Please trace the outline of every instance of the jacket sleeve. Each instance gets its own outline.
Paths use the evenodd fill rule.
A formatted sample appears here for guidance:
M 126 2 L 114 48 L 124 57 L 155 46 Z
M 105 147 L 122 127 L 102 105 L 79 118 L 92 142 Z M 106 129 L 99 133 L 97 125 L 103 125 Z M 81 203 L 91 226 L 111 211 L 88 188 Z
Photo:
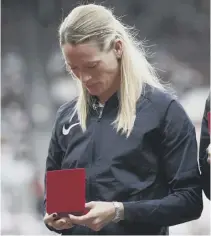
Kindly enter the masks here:
M 173 100 L 168 107 L 163 121 L 161 125 L 162 140 L 161 143 L 161 159 L 163 167 L 162 171 L 165 173 L 167 183 L 169 187 L 169 194 L 162 199 L 144 200 L 133 202 L 124 202 L 124 220 L 129 221 L 137 221 L 141 223 L 147 223 L 162 226 L 170 226 L 182 223 L 196 219 L 200 217 L 203 208 L 202 197 L 202 190 L 200 186 L 200 177 L 197 159 L 197 146 L 195 130 L 192 124 L 180 104 Z
M 208 199 L 210 199 L 210 164 L 207 162 L 208 154 L 206 150 L 208 147 L 210 143 L 210 137 L 208 125 L 208 112 L 210 112 L 210 96 L 209 96 L 206 102 L 204 113 L 202 121 L 201 130 L 200 142 L 199 159 L 199 163 L 201 174 L 201 184 L 203 188 L 204 192 Z
M 61 169 L 61 162 L 64 155 L 64 154 L 58 141 L 58 137 L 59 127 L 58 121 L 60 120 L 61 114 L 63 110 L 63 107 L 64 106 L 60 107 L 57 113 L 56 118 L 52 132 L 52 133 L 48 150 L 48 155 L 47 155 L 45 172 L 44 189 L 44 216 L 46 212 L 46 172 L 49 171 L 57 170 Z M 72 229 L 61 230 L 57 230 L 45 224 L 48 229 L 55 232 L 59 234 L 66 234 L 70 235 L 72 231 Z

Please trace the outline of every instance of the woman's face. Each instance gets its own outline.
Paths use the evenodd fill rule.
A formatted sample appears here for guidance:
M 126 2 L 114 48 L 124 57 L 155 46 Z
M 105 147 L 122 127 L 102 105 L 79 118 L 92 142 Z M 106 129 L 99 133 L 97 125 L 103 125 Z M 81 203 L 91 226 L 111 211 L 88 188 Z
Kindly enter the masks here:
M 118 54 L 121 54 L 122 45 L 121 41 L 116 41 L 113 49 L 112 49 L 107 52 L 101 51 L 95 42 L 91 42 L 82 44 L 75 45 L 67 44 L 63 45 L 62 49 L 65 59 L 66 63 L 68 67 L 73 73 L 81 82 L 91 95 L 94 95 L 99 97 L 103 96 L 110 91 L 117 90 L 120 84 L 120 65 L 118 59 Z

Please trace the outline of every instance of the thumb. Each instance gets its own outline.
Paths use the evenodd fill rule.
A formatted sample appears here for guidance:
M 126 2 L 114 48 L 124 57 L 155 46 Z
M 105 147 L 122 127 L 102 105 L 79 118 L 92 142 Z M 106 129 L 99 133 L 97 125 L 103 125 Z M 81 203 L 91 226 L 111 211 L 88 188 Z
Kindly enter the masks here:
M 86 209 L 90 210 L 95 207 L 96 203 L 94 202 L 88 202 L 90 203 L 86 203 L 85 206 Z

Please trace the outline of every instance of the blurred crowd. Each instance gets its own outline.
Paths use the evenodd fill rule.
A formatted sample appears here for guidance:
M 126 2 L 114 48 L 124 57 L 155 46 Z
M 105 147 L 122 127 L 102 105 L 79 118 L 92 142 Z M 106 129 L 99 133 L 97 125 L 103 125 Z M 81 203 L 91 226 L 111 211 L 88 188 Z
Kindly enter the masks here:
M 59 106 L 65 102 L 72 99 L 77 95 L 77 91 L 74 80 L 65 71 L 64 62 L 60 53 L 57 36 L 57 30 L 62 18 L 77 4 L 75 0 L 47 0 L 43 1 L 35 0 L 2 0 L 2 60 L 1 67 L 2 71 L 1 90 L 1 168 L 1 234 L 51 234 L 42 224 L 43 185 L 45 162 L 51 131 L 55 117 L 55 113 Z M 116 15 L 123 16 L 122 20 L 128 24 L 136 26 L 140 40 L 145 40 L 147 51 L 153 52 L 148 58 L 157 69 L 160 76 L 164 82 L 170 82 L 178 97 L 196 127 L 197 136 L 199 140 L 200 128 L 205 102 L 209 89 L 210 76 L 209 72 L 210 66 L 209 24 L 210 12 L 209 1 L 205 0 L 176 0 L 160 0 L 156 1 L 136 0 L 129 1 L 123 0 L 106 0 L 102 4 L 112 7 Z M 210 231 L 209 219 L 210 215 L 209 203 L 205 198 L 203 216 L 196 221 L 173 227 L 169 230 L 171 234 L 193 234 L 208 235 Z

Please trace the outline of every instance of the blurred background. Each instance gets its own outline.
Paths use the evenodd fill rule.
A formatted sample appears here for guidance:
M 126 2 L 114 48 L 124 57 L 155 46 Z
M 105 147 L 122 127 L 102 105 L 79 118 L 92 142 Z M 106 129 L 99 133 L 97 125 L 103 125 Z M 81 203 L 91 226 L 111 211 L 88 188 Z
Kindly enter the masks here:
M 76 96 L 77 92 L 74 81 L 65 71 L 64 65 L 58 43 L 58 28 L 62 20 L 72 8 L 78 5 L 81 1 L 69 0 L 1 0 L 2 9 L 1 26 L 2 31 L 1 60 L 1 163 L 1 234 L 13 234 L 17 235 L 28 234 L 52 234 L 45 227 L 42 222 L 43 183 L 45 163 L 49 141 L 56 111 L 60 105 Z M 103 3 L 103 5 L 112 7 L 116 16 L 124 16 L 122 21 L 135 27 L 139 30 L 139 39 L 147 41 L 148 49 L 153 53 L 150 61 L 154 64 L 164 81 L 170 81 L 180 101 L 196 126 L 198 140 L 203 112 L 210 85 L 210 0 L 116 0 L 98 1 L 94 3 Z M 170 234 L 210 235 L 210 210 L 209 201 L 204 198 L 204 210 L 201 219 L 170 228 Z

